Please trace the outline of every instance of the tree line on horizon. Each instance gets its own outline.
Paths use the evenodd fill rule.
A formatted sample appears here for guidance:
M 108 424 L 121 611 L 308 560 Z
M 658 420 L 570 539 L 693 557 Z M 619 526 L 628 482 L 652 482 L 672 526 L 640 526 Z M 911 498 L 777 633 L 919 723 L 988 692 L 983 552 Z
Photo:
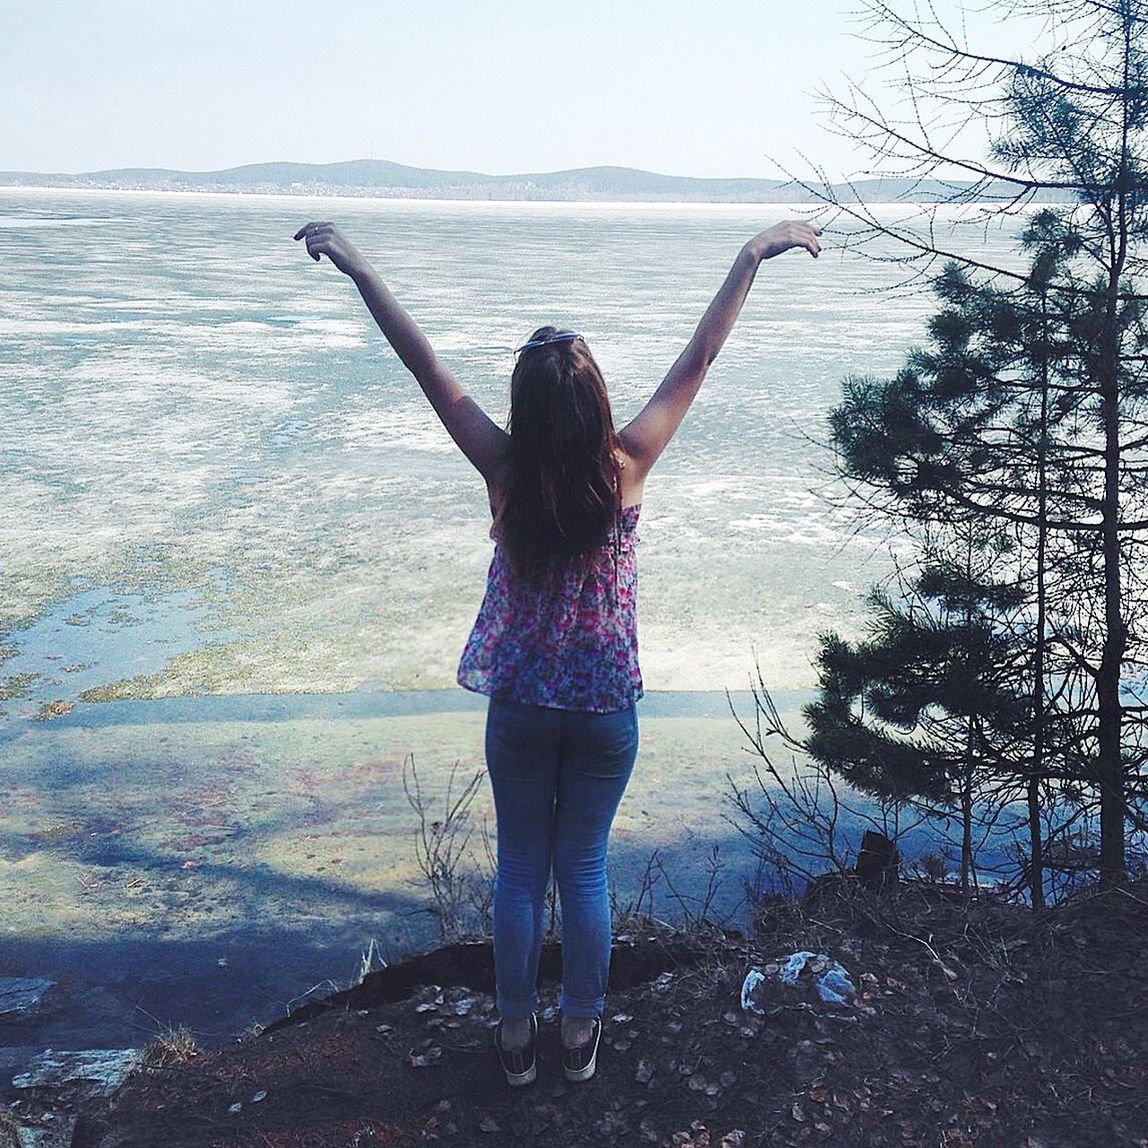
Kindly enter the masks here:
M 77 173 L 0 172 L 0 186 L 129 189 L 348 196 L 394 198 L 529 200 L 640 200 L 673 202 L 821 203 L 822 194 L 794 179 L 704 178 L 668 175 L 617 166 L 596 166 L 552 172 L 503 175 L 418 168 L 383 160 L 356 160 L 324 164 L 282 162 L 249 164 L 223 170 L 203 172 L 148 168 L 115 169 Z M 954 193 L 952 180 L 879 176 L 832 185 L 832 195 L 839 201 L 882 203 L 913 201 L 944 202 Z M 975 190 L 976 198 L 1000 198 L 1008 189 L 985 185 Z M 1066 193 L 1054 189 L 1040 192 L 1037 199 L 1064 199 Z M 960 181 L 961 190 L 973 193 L 973 181 Z

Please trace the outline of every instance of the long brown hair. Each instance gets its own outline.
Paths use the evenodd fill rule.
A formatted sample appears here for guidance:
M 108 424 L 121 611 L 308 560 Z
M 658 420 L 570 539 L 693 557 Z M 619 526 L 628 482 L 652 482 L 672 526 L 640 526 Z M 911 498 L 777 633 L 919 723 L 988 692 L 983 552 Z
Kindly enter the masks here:
M 536 573 L 552 558 L 566 558 L 587 552 L 606 538 L 619 504 L 618 442 L 604 380 L 590 351 L 580 337 L 543 341 L 559 334 L 554 327 L 539 328 L 517 362 L 511 379 L 510 449 L 502 502 L 496 521 L 497 535 L 517 571 L 528 576 Z

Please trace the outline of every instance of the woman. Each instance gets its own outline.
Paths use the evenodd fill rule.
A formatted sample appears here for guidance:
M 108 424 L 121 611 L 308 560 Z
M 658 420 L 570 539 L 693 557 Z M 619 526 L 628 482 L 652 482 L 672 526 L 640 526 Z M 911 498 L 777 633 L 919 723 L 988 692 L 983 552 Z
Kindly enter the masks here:
M 466 393 L 371 266 L 333 223 L 310 222 L 296 234 L 316 261 L 325 254 L 356 286 L 380 329 L 418 382 L 449 434 L 487 483 L 496 543 L 485 597 L 459 667 L 459 684 L 490 696 L 486 732 L 486 757 L 496 808 L 497 852 L 493 921 L 499 1023 L 495 1043 L 510 1085 L 527 1085 L 536 1078 L 536 983 L 546 890 L 553 871 L 561 903 L 563 968 L 561 1041 L 566 1078 L 588 1080 L 595 1072 L 611 944 L 606 865 L 608 832 L 637 755 L 636 702 L 642 695 L 635 626 L 635 531 L 646 476 L 678 428 L 741 309 L 761 262 L 796 247 L 818 255 L 820 228 L 803 221 L 787 221 L 761 232 L 744 246 L 689 342 L 640 414 L 616 433 L 602 375 L 580 334 L 548 327 L 540 328 L 516 352 L 508 430 L 499 428 Z

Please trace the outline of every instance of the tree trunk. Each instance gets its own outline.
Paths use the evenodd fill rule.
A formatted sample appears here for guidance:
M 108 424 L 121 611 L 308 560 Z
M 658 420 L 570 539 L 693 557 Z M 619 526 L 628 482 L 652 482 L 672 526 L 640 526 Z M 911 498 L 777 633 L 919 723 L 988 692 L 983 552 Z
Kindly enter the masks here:
M 1119 453 L 1117 404 L 1115 394 L 1104 394 L 1102 404 L 1106 439 L 1105 482 L 1102 537 L 1104 592 L 1104 634 L 1099 668 L 1096 677 L 1098 709 L 1098 750 L 1095 770 L 1100 802 L 1100 880 L 1102 887 L 1121 883 L 1125 875 L 1125 831 L 1124 774 L 1121 750 L 1122 708 L 1120 697 L 1120 676 L 1126 641 L 1121 605 L 1121 558 L 1117 525 L 1119 509 Z M 1111 391 L 1116 391 L 1113 377 Z
M 1104 638 L 1096 684 L 1098 699 L 1098 752 L 1096 769 L 1100 798 L 1100 881 L 1103 887 L 1119 883 L 1125 877 L 1125 829 L 1124 774 L 1121 750 L 1122 720 L 1120 677 L 1127 639 L 1123 616 L 1120 536 L 1120 476 L 1121 451 L 1119 389 L 1121 340 L 1119 322 L 1119 289 L 1127 253 L 1128 231 L 1126 192 L 1130 170 L 1128 148 L 1129 100 L 1122 101 L 1122 142 L 1109 250 L 1109 269 L 1100 355 L 1099 387 L 1104 443 L 1104 485 L 1102 509 L 1102 549 L 1104 588 Z M 1122 4 L 1124 89 L 1128 91 L 1133 29 L 1132 11 Z
M 1041 912 L 1045 907 L 1043 882 L 1044 866 L 1039 783 L 1044 771 L 1047 752 L 1045 690 L 1047 639 L 1047 602 L 1048 502 L 1049 389 L 1047 354 L 1049 337 L 1046 293 L 1041 293 L 1040 428 L 1037 459 L 1037 545 L 1035 569 L 1037 610 L 1033 673 L 1032 717 L 1033 721 L 1033 752 L 1027 792 L 1030 853 L 1029 876 L 1030 900 L 1033 912 Z
M 1029 885 L 1031 905 L 1034 912 L 1044 911 L 1045 905 L 1043 878 L 1044 868 L 1040 792 L 1040 779 L 1035 775 L 1029 778 L 1027 789 L 1028 823 L 1030 846 Z

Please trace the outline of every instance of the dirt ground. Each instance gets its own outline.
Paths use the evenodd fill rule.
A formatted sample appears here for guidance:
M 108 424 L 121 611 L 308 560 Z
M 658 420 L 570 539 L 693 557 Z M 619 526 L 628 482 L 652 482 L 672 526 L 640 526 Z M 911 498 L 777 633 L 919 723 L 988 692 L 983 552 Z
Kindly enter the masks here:
M 548 947 L 544 962 L 539 1081 L 523 1090 L 507 1088 L 492 1054 L 491 959 L 485 944 L 453 946 L 371 974 L 362 984 L 225 1048 L 200 1053 L 168 1040 L 150 1046 L 150 1066 L 132 1075 L 111 1099 L 81 1106 L 73 1148 L 247 1148 L 501 1144 L 717 1146 L 760 1145 L 1005 1145 L 1029 1148 L 1148 1145 L 1148 882 L 1078 897 L 1041 917 L 984 897 L 970 904 L 940 887 L 912 885 L 879 895 L 842 880 L 802 902 L 765 905 L 750 938 L 701 927 L 687 935 L 633 923 L 617 936 L 599 1072 L 591 1082 L 569 1086 L 561 1075 L 555 1002 L 558 952 Z M 772 974 L 779 960 L 800 950 L 824 954 L 843 965 L 859 994 L 850 1004 L 826 1005 L 805 973 L 791 987 Z M 751 966 L 767 974 L 754 999 L 761 1013 L 742 1008 L 741 987 Z M 24 1120 L 51 1098 L 31 1096 L 21 1103 Z

